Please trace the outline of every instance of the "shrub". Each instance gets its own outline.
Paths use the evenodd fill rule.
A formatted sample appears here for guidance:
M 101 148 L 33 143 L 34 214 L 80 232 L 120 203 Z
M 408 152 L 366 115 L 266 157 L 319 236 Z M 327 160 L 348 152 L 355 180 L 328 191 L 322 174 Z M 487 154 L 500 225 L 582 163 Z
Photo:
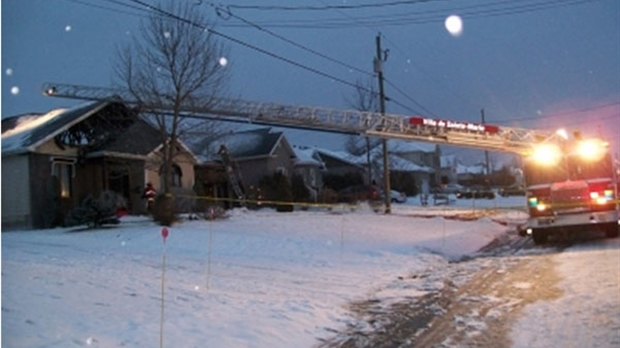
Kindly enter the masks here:
M 275 205 L 276 211 L 283 212 L 288 212 L 293 211 L 294 208 L 292 203 L 293 199 L 292 187 L 287 177 L 281 173 L 275 173 L 272 177 L 267 176 L 260 180 L 260 189 L 263 193 L 268 201 L 277 202 L 272 205 Z
M 119 209 L 125 207 L 126 203 L 123 197 L 118 193 L 111 191 L 103 191 L 99 199 L 95 199 L 90 195 L 85 198 L 80 205 L 71 210 L 67 215 L 65 219 L 65 226 L 71 226 L 86 225 L 90 228 L 102 226 L 104 224 L 117 224 L 119 221 L 116 215 Z
M 308 202 L 310 199 L 310 192 L 308 188 L 305 184 L 303 177 L 301 175 L 295 174 L 292 178 L 292 184 L 291 182 L 293 200 L 296 202 Z

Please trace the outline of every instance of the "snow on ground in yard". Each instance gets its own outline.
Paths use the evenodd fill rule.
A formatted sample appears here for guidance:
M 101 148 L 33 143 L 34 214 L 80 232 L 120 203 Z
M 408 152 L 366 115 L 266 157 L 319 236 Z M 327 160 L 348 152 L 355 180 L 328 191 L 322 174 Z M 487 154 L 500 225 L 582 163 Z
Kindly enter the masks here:
M 393 206 L 393 215 L 376 214 L 366 207 L 355 210 L 340 208 L 333 211 L 296 211 L 292 213 L 278 213 L 272 210 L 249 211 L 241 209 L 230 211 L 227 219 L 212 221 L 186 221 L 169 228 L 170 233 L 164 245 L 160 227 L 143 217 L 125 217 L 120 225 L 96 230 L 62 229 L 2 232 L 2 347 L 158 347 L 163 336 L 163 347 L 311 347 L 354 320 L 346 307 L 348 302 L 372 297 L 386 300 L 423 295 L 438 288 L 449 262 L 474 252 L 505 232 L 508 227 L 496 221 L 522 221 L 525 214 L 509 209 L 481 215 L 479 220 L 464 221 L 434 215 L 464 215 L 482 212 L 481 207 L 520 206 L 511 199 L 479 201 L 474 209 L 471 201 L 453 201 L 449 207 L 420 207 L 412 197 L 407 204 Z M 395 279 L 418 273 L 434 274 L 404 287 L 393 287 Z M 162 308 L 162 275 L 165 282 Z M 163 331 L 160 323 L 163 308 Z
M 343 326 L 350 318 L 345 306 L 348 301 L 365 298 L 399 276 L 431 268 L 440 269 L 448 262 L 441 254 L 454 258 L 475 251 L 503 232 L 506 227 L 486 219 L 475 222 L 377 214 L 363 207 L 354 211 L 276 213 L 271 210 L 251 211 L 233 210 L 228 219 L 216 221 L 187 221 L 172 227 L 165 246 L 166 259 L 164 321 L 164 344 L 185 347 L 309 347 L 317 343 L 317 337 L 327 337 L 331 333 L 324 329 Z M 105 229 L 80 231 L 63 229 L 2 233 L 2 344 L 11 347 L 63 347 L 90 344 L 102 346 L 152 347 L 159 345 L 163 248 L 160 227 L 144 219 L 130 217 L 117 226 Z M 395 209 L 416 209 L 410 204 Z

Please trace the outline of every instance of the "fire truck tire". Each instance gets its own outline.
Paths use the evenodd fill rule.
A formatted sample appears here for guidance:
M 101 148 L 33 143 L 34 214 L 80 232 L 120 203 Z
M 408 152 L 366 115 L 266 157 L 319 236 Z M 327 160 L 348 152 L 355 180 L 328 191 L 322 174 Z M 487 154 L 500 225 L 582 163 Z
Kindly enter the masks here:
M 534 229 L 532 232 L 532 236 L 533 240 L 536 245 L 539 245 L 547 243 L 548 239 L 548 235 L 546 231 L 542 231 L 538 229 Z
M 620 225 L 616 224 L 611 224 L 605 231 L 606 237 L 609 238 L 617 238 L 619 235 L 620 229 Z

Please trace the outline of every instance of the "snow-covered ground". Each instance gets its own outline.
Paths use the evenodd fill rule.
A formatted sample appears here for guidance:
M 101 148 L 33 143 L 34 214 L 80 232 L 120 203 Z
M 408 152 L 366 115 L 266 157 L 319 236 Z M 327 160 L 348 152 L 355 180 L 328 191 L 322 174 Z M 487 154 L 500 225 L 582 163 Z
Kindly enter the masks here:
M 327 211 L 298 211 L 282 214 L 271 210 L 249 211 L 241 209 L 230 211 L 227 219 L 212 221 L 186 221 L 169 228 L 170 233 L 164 244 L 160 227 L 142 217 L 127 217 L 117 226 L 94 230 L 58 229 L 2 233 L 2 347 L 156 347 L 163 343 L 163 347 L 312 347 L 355 319 L 347 308 L 349 302 L 373 297 L 385 300 L 419 296 L 438 288 L 451 260 L 473 253 L 507 231 L 506 225 L 497 222 L 517 222 L 525 218 L 522 212 L 501 207 L 520 207 L 524 197 L 485 201 L 457 201 L 446 207 L 420 207 L 412 197 L 407 204 L 393 206 L 392 215 L 376 214 L 365 206 L 354 211 L 344 208 Z M 557 346 L 557 339 L 569 339 L 573 336 L 545 337 L 543 324 L 552 318 L 572 315 L 566 306 L 576 306 L 584 321 L 592 320 L 583 334 L 596 334 L 601 347 L 613 346 L 613 334 L 605 333 L 620 328 L 618 304 L 618 277 L 619 249 L 617 239 L 605 241 L 606 247 L 593 250 L 575 248 L 557 255 L 564 278 L 565 296 L 555 302 L 529 305 L 513 336 L 514 346 Z M 434 274 L 405 287 L 393 287 L 394 280 L 418 273 Z M 584 257 L 593 253 L 602 266 L 589 264 Z M 590 319 L 588 307 L 606 311 Z M 470 221 L 452 219 L 454 215 L 480 217 Z M 587 284 L 600 285 L 592 292 Z M 584 276 L 591 277 L 581 285 Z

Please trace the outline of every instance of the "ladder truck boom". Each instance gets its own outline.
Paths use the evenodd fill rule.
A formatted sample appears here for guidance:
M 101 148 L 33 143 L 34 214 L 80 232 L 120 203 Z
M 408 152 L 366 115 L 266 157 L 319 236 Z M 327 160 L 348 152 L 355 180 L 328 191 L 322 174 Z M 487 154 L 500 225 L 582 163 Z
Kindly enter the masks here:
M 407 116 L 374 112 L 293 105 L 220 98 L 207 98 L 209 104 L 201 103 L 199 98 L 186 99 L 179 109 L 186 117 L 211 118 L 226 121 L 244 122 L 294 128 L 359 135 L 389 139 L 397 139 L 435 143 L 486 150 L 514 153 L 524 155 L 531 153 L 534 145 L 545 142 L 558 142 L 557 135 L 552 132 L 465 122 L 433 119 L 416 116 Z M 118 88 L 109 88 L 53 83 L 45 83 L 42 89 L 45 96 L 96 101 L 116 101 L 158 112 L 172 112 L 173 105 L 160 100 L 172 100 L 161 97 L 154 101 L 140 101 L 128 89 Z

